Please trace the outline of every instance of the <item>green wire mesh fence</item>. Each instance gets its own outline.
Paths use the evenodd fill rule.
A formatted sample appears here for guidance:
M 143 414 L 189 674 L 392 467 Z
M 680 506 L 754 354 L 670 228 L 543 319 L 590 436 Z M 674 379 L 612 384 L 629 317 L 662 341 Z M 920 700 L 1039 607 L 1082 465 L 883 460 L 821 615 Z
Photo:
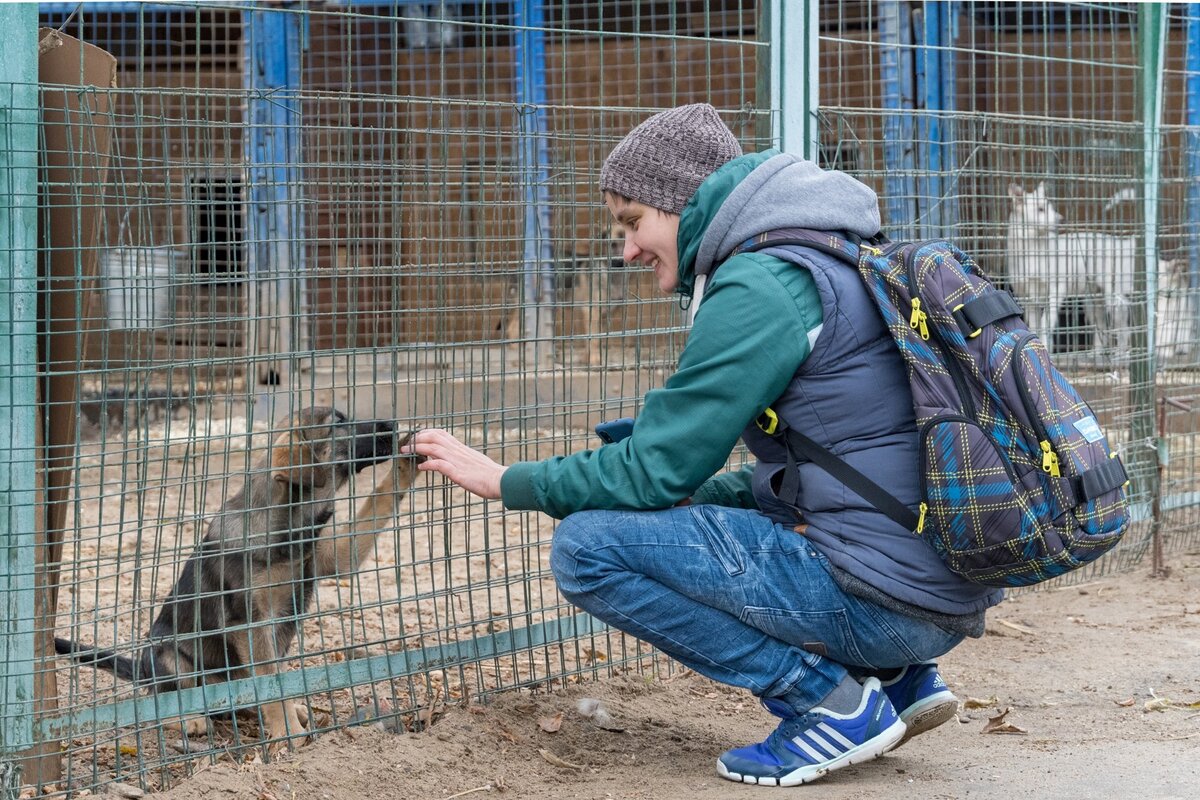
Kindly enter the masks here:
M 62 754 L 61 775 L 43 764 L 25 778 L 59 792 L 128 780 L 165 788 L 212 759 L 240 757 L 269 735 L 278 742 L 382 717 L 395 728 L 420 729 L 448 705 L 510 688 L 540 688 L 615 672 L 671 669 L 646 647 L 575 614 L 557 593 L 546 565 L 553 524 L 419 476 L 397 508 L 358 521 L 375 545 L 356 568 L 265 578 L 268 589 L 313 577 L 312 597 L 290 614 L 298 633 L 281 653 L 250 649 L 256 675 L 217 670 L 179 691 L 139 692 L 126 681 L 44 651 L 53 635 L 134 657 L 211 521 L 246 484 L 273 481 L 273 454 L 303 407 L 335 407 L 354 420 L 393 420 L 400 430 L 444 426 L 506 463 L 593 447 L 595 422 L 636 413 L 640 397 L 668 377 L 687 333 L 675 302 L 658 296 L 650 276 L 620 261 L 621 242 L 594 190 L 601 160 L 625 132 L 654 111 L 687 102 L 713 102 L 749 152 L 773 145 L 764 5 L 745 0 L 381 3 L 343 1 L 279 5 L 182 3 L 40 4 L 41 25 L 113 54 L 116 82 L 84 89 L 41 81 L 42 104 L 70 97 L 95 110 L 44 128 L 38 151 L 65 166 L 58 187 L 72 213 L 44 216 L 43 258 L 65 278 L 48 285 L 77 347 L 52 352 L 52 371 L 71 378 L 71 391 L 49 391 L 37 415 L 73 429 L 57 462 L 64 492 L 60 558 L 49 559 L 58 595 L 38 620 L 34 738 Z M 1191 138 L 1193 8 L 1173 5 L 1166 11 L 1157 242 L 1147 243 L 1143 21 L 1135 4 L 825 2 L 817 3 L 820 161 L 852 173 L 880 191 L 887 229 L 899 236 L 954 236 L 1040 317 L 1064 368 L 1086 394 L 1136 473 L 1137 528 L 1116 553 L 1073 579 L 1140 565 L 1156 540 L 1168 554 L 1196 545 L 1197 398 Z M 1016 223 L 1025 212 L 1056 217 L 1055 235 L 1086 237 L 1111 257 L 1097 279 L 1054 267 L 1032 275 L 1020 255 L 1031 233 Z M 391 464 L 365 468 L 336 495 L 329 530 L 344 531 Z M 298 705 L 306 730 L 270 730 L 270 708 L 284 698 Z M 77 153 L 110 139 L 103 174 L 87 172 Z M 228 638 L 252 641 L 262 618 L 227 619 Z M 185 737 L 177 721 L 220 711 Z M 1156 463 L 1159 418 L 1172 458 Z M 1142 265 L 1157 254 L 1157 286 L 1148 286 Z M 226 516 L 253 531 L 254 509 Z

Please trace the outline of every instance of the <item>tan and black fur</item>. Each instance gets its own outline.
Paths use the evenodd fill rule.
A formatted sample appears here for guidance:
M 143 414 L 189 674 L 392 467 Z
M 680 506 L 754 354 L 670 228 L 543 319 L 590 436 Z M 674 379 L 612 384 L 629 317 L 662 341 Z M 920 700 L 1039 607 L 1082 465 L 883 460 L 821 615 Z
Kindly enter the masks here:
M 150 629 L 148 640 L 134 659 L 111 650 L 86 647 L 65 639 L 56 638 L 56 652 L 156 691 L 189 688 L 204 680 L 228 680 L 277 672 L 295 639 L 299 617 L 310 605 L 316 580 L 357 570 L 382 526 L 381 519 L 394 517 L 401 496 L 416 476 L 418 458 L 399 457 L 351 522 L 334 532 L 324 531 L 332 516 L 336 494 L 354 473 L 396 456 L 399 446 L 392 422 L 352 422 L 336 409 L 315 406 L 296 413 L 273 442 L 268 455 L 247 475 L 242 489 L 227 500 L 209 526 L 205 536 L 183 568 Z M 262 706 L 267 737 L 277 740 L 303 732 L 304 707 L 287 700 Z M 193 720 L 184 727 L 185 733 L 197 730 Z

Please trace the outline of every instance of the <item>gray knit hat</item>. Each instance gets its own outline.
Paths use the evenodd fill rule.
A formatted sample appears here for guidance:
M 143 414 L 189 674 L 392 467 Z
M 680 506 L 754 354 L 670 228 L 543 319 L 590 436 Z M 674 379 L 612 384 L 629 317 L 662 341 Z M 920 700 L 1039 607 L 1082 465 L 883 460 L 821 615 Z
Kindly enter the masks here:
M 742 155 L 740 144 L 710 104 L 691 104 L 664 111 L 649 118 L 635 128 L 620 141 L 605 160 L 600 172 L 600 190 L 611 191 L 637 202 L 678 215 L 705 179 L 724 164 Z

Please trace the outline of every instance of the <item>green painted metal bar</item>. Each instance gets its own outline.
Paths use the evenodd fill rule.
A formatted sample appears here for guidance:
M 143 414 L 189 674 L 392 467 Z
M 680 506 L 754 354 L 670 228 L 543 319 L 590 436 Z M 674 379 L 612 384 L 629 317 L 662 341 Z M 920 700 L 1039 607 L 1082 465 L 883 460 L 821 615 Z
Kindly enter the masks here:
M 311 667 L 259 678 L 247 678 L 123 701 L 41 720 L 39 726 L 42 738 L 65 739 L 174 716 L 191 716 L 339 689 L 446 668 L 450 668 L 610 630 L 604 623 L 585 613 L 567 617 L 506 632 L 439 646 Z
M 1155 338 L 1158 273 L 1159 194 L 1161 183 L 1161 166 L 1163 95 L 1163 73 L 1167 39 L 1167 6 L 1159 3 L 1148 3 L 1138 7 L 1138 52 L 1140 71 L 1139 96 L 1143 128 L 1142 176 L 1143 186 L 1143 229 L 1140 236 L 1141 252 L 1145 253 L 1144 270 L 1134 275 L 1134 297 L 1144 297 L 1144 303 L 1131 305 L 1130 323 L 1131 327 L 1130 400 L 1133 411 L 1131 423 L 1132 449 L 1126 462 L 1134 482 L 1135 494 L 1147 501 L 1162 491 L 1157 475 L 1157 447 L 1147 447 L 1141 443 L 1157 443 L 1155 408 L 1157 363 L 1155 349 Z
M 35 473 L 37 365 L 37 158 L 38 134 L 37 47 L 37 5 L 26 3 L 0 6 L 0 73 L 4 82 L 0 83 L 0 202 L 6 207 L 0 223 L 0 257 L 3 261 L 2 294 L 0 298 L 0 346 L 6 350 L 0 358 L 0 431 L 11 431 L 0 437 L 0 668 L 0 798 L 19 786 L 19 772 L 9 762 L 9 756 L 33 745 L 34 671 L 34 581 L 37 483 Z
M 771 106 L 774 111 L 772 137 L 785 152 L 795 153 L 815 162 L 818 158 L 819 136 L 819 29 L 817 13 L 818 0 L 772 0 L 769 14 L 770 32 L 770 87 Z
M 1141 99 L 1143 126 L 1143 175 L 1144 229 L 1146 261 L 1147 303 L 1147 345 L 1152 355 L 1154 350 L 1154 322 L 1156 304 L 1159 219 L 1159 195 L 1161 182 L 1163 93 L 1164 67 L 1167 33 L 1167 9 L 1161 3 L 1149 3 L 1139 8 L 1139 55 L 1141 70 Z

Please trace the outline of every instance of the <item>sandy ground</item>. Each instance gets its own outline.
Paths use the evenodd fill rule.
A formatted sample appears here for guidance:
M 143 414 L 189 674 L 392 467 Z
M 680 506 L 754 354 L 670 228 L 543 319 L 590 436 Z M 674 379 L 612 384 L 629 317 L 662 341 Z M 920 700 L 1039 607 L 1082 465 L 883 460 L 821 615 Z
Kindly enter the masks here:
M 716 777 L 713 760 L 724 749 L 762 737 L 770 723 L 748 695 L 683 671 L 658 677 L 624 674 L 547 693 L 508 692 L 487 703 L 452 706 L 424 732 L 392 734 L 369 725 L 326 734 L 275 764 L 221 762 L 206 766 L 163 796 L 171 798 L 242 797 L 258 800 L 357 800 L 366 797 L 656 798 L 660 800 L 723 798 L 790 792 L 826 798 L 1196 798 L 1200 763 L 1200 551 L 1174 557 L 1170 577 L 1155 580 L 1144 570 L 1073 587 L 1022 593 L 991 612 L 986 637 L 965 643 L 943 659 L 943 673 L 964 704 L 957 723 L 953 721 L 868 764 L 847 768 L 809 786 L 782 790 L 731 784 Z M 598 700 L 611 716 L 603 728 L 580 712 L 580 700 Z M 984 733 L 985 725 L 1003 710 L 1018 733 Z

